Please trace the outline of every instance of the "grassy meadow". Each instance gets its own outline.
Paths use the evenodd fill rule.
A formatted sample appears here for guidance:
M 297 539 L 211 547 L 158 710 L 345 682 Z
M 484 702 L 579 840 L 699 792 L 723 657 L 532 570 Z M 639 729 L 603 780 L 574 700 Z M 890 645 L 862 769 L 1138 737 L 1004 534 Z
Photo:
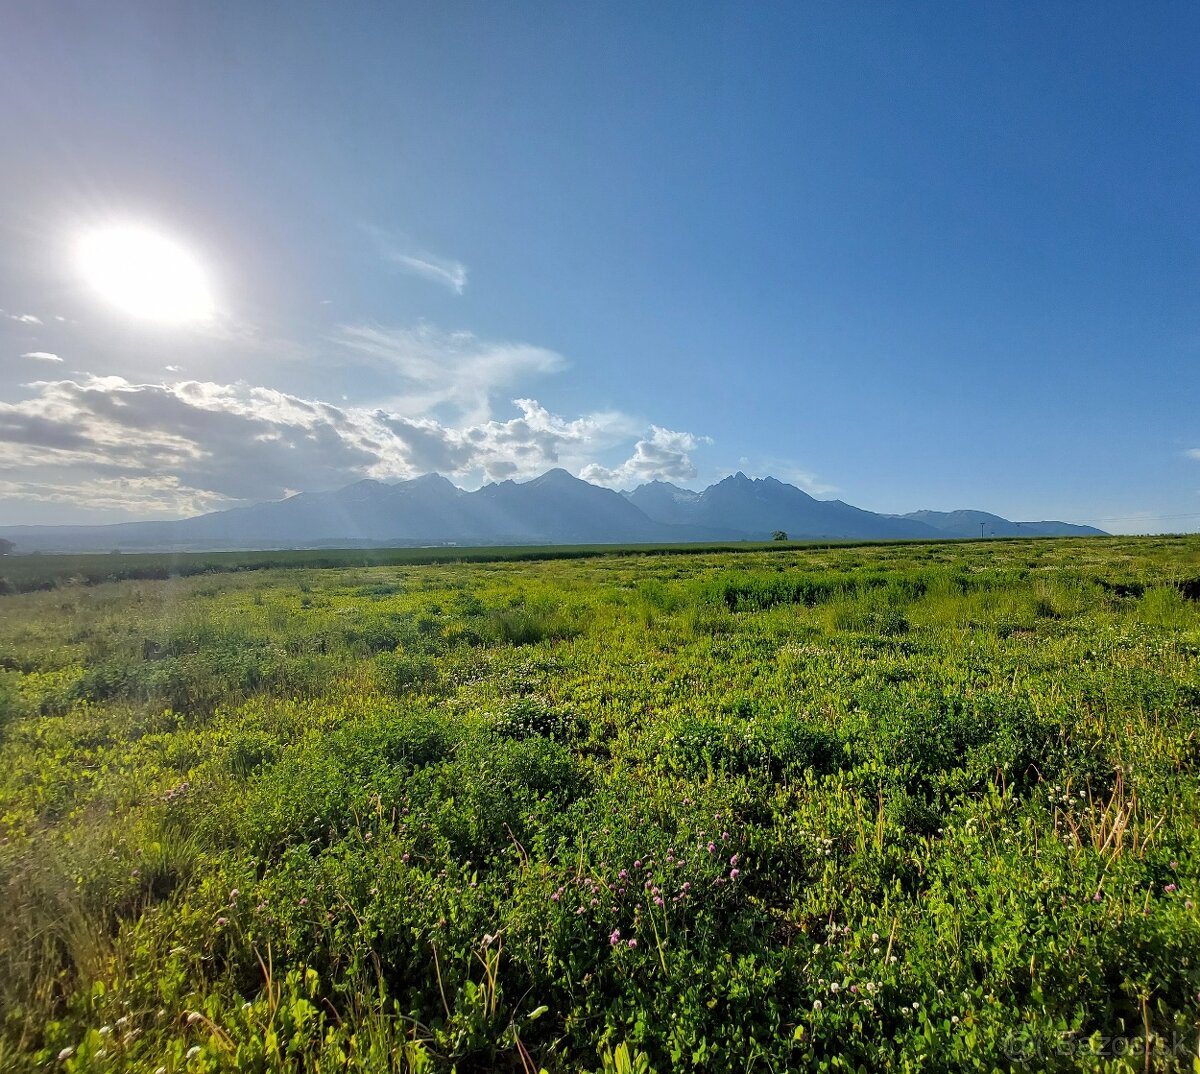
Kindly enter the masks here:
M 292 564 L 163 578 L 83 579 L 23 560 L 0 604 L 0 1071 L 340 1071 L 465 1072 L 1200 1070 L 1200 538 L 1108 538 L 634 554 L 523 561 Z

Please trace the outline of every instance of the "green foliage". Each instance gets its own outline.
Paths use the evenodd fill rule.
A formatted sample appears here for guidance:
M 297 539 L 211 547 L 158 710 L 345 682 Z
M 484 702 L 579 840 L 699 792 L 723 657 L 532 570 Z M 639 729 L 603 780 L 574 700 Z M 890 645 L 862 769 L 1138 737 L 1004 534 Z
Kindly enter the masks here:
M 20 715 L 23 707 L 17 686 L 16 677 L 8 672 L 0 671 L 0 735 L 2 735 L 9 723 Z
M 1192 1070 L 1200 1002 L 1200 601 L 1200 541 L 1191 538 L 808 547 L 795 543 L 634 553 L 627 550 L 370 550 L 184 557 L 6 557 L 14 582 L 0 599 L 0 1067 L 7 1071 L 678 1071 Z
M 547 640 L 565 640 L 578 636 L 583 631 L 582 618 L 577 611 L 561 607 L 557 603 L 546 600 L 528 603 L 523 600 L 511 606 L 489 609 L 484 615 L 481 629 L 485 637 L 494 642 L 517 646 L 530 645 Z
M 411 654 L 398 651 L 381 653 L 376 659 L 376 668 L 379 687 L 382 692 L 399 697 L 409 692 L 432 686 L 436 682 L 438 675 L 437 663 L 431 657 L 424 654 Z

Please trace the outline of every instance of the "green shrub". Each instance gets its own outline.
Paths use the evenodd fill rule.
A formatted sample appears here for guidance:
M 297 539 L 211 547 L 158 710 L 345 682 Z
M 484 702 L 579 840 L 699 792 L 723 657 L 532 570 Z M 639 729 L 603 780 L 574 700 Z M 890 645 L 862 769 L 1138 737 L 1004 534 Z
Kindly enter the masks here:
M 584 631 L 578 614 L 552 603 L 520 604 L 514 607 L 490 609 L 483 618 L 482 634 L 492 642 L 517 646 L 537 644 L 543 641 L 558 641 L 569 640 L 578 636 Z
M 401 697 L 408 693 L 431 687 L 438 681 L 438 668 L 434 659 L 426 655 L 398 651 L 379 653 L 375 659 L 376 678 L 381 691 L 396 697 Z

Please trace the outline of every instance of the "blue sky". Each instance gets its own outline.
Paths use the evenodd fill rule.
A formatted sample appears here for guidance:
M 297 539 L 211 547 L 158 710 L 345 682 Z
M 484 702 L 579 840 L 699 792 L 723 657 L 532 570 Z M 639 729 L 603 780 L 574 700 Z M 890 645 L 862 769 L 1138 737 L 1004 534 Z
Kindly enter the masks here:
M 984 508 L 1018 519 L 1061 518 L 1127 531 L 1200 529 L 1200 208 L 1199 10 L 1193 5 L 961 4 L 111 4 L 13 5 L 0 22 L 7 52 L 0 87 L 0 516 L 6 524 L 164 517 L 378 477 L 442 470 L 465 486 L 560 466 L 622 488 L 658 476 L 697 488 L 740 468 L 877 510 Z M 77 269 L 81 237 L 132 223 L 168 237 L 199 259 L 210 284 L 214 312 L 199 323 L 165 324 L 108 305 Z

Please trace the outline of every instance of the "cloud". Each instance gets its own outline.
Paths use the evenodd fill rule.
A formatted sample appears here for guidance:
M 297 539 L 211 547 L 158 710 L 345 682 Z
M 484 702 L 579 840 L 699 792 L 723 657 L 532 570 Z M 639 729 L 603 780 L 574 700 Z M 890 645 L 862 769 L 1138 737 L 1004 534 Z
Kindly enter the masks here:
M 634 419 L 618 412 L 599 412 L 569 420 L 553 414 L 533 399 L 517 399 L 512 402 L 521 412 L 520 416 L 503 422 L 493 420 L 466 430 L 464 436 L 476 445 L 478 464 L 489 479 L 498 480 L 519 476 L 533 477 L 556 465 L 580 473 L 597 454 L 613 448 L 637 435 L 641 427 Z
M 372 416 L 396 438 L 407 464 L 417 472 L 455 473 L 472 464 L 474 452 L 470 444 L 437 422 L 425 419 L 414 420 L 377 411 Z
M 177 479 L 158 477 L 105 477 L 81 475 L 77 479 L 59 478 L 53 485 L 26 481 L 0 480 L 0 502 L 7 500 L 28 503 L 63 505 L 76 511 L 90 507 L 148 518 L 155 517 L 166 519 L 190 516 L 229 505 L 223 497 L 182 487 Z
M 752 477 L 774 477 L 779 480 L 796 486 L 814 496 L 821 496 L 838 491 L 838 486 L 826 482 L 810 471 L 798 466 L 794 460 L 775 457 L 760 457 L 752 458 L 744 456 L 738 459 L 736 465 L 726 466 L 727 471 L 740 470 Z
M 263 387 L 195 381 L 172 384 L 136 384 L 119 377 L 86 377 L 31 383 L 32 397 L 18 403 L 0 403 L 0 494 L 60 503 L 65 495 L 82 507 L 117 509 L 139 514 L 190 513 L 238 503 L 281 498 L 295 491 L 336 488 L 363 477 L 404 478 L 435 470 L 469 484 L 485 480 L 531 477 L 557 465 L 582 474 L 601 473 L 612 481 L 660 476 L 682 478 L 695 473 L 687 454 L 706 439 L 653 426 L 648 430 L 627 415 L 604 411 L 570 419 L 553 413 L 531 398 L 514 399 L 515 417 L 449 424 L 384 408 L 340 407 Z M 630 459 L 615 470 L 596 468 L 595 458 L 638 437 Z
M 462 295 L 468 280 L 468 270 L 461 262 L 438 258 L 430 254 L 397 254 L 390 257 L 393 262 L 412 273 L 447 287 L 456 294 Z
M 377 410 L 370 415 L 395 438 L 396 446 L 408 468 L 416 474 L 433 471 L 466 477 L 477 475 L 489 480 L 536 476 L 557 465 L 580 472 L 594 456 L 634 437 L 641 429 L 633 419 L 617 412 L 599 412 L 570 420 L 554 414 L 533 399 L 512 400 L 520 415 L 503 421 L 493 420 L 453 428 L 430 419 L 411 419 Z
M 56 354 L 50 352 L 40 351 L 32 351 L 21 354 L 22 358 L 46 362 L 60 363 L 64 360 Z
M 1187 457 L 1200 460 L 1200 448 L 1194 448 L 1188 450 L 1184 453 Z
M 399 239 L 378 228 L 367 226 L 363 229 L 372 238 L 384 260 L 399 267 L 404 271 L 443 286 L 460 296 L 468 283 L 468 269 L 462 262 L 434 254 L 403 239 Z
M 31 384 L 37 395 L 22 403 L 0 405 L 0 473 L 14 479 L 57 485 L 45 476 L 62 472 L 159 481 L 163 488 L 178 487 L 231 501 L 281 497 L 296 488 L 334 486 L 378 462 L 377 452 L 346 427 L 345 416 L 323 404 L 312 404 L 269 389 L 190 382 L 173 385 L 132 384 L 119 377 L 91 378 Z
M 594 463 L 583 468 L 580 476 L 587 480 L 614 487 L 627 487 L 656 479 L 674 482 L 694 480 L 698 473 L 689 454 L 701 445 L 712 443 L 710 438 L 651 425 L 649 437 L 637 440 L 632 456 L 615 468 L 608 468 Z
M 14 314 L 0 309 L 0 315 L 8 319 L 22 324 L 37 325 L 42 325 L 43 321 L 38 316 L 31 314 Z
M 412 329 L 392 329 L 368 325 L 343 325 L 335 340 L 355 362 L 367 364 L 397 380 L 397 392 L 385 402 L 389 408 L 413 417 L 426 416 L 442 406 L 471 421 L 483 421 L 491 417 L 491 397 L 532 375 L 544 375 L 564 370 L 568 364 L 560 354 L 548 349 L 523 343 L 485 341 L 469 332 L 444 332 L 424 323 Z

